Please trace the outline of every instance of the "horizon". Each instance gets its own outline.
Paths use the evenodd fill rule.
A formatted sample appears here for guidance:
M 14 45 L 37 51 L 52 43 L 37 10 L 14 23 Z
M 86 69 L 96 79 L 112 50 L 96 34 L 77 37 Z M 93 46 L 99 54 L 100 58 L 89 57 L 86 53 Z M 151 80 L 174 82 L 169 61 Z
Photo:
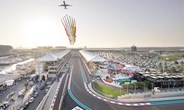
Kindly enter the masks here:
M 88 49 L 104 49 L 102 48 L 107 49 L 112 49 L 116 48 L 114 49 L 123 48 L 130 48 L 134 45 L 130 45 L 132 46 L 127 47 L 129 46 L 125 47 L 85 47 Z M 143 47 L 145 46 L 139 47 L 135 45 L 138 49 L 141 48 L 182 48 L 180 49 L 184 48 L 184 46 L 175 46 L 161 47 L 155 47 L 157 46 L 153 47 L 149 46 L 151 47 Z M 50 47 L 55 48 L 58 46 L 40 46 L 31 48 L 19 47 L 13 47 L 12 45 L 13 49 L 34 49 L 40 47 Z M 75 49 L 76 48 L 76 49 L 80 48 L 84 48 L 84 45 L 83 47 L 70 47 L 62 46 L 60 47 L 65 47 L 69 49 Z

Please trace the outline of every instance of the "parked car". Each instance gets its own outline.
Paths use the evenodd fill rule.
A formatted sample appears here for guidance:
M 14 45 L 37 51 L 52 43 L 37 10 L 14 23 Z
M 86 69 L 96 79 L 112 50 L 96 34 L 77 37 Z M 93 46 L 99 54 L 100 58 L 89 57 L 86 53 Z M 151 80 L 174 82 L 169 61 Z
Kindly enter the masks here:
M 4 110 L 4 108 L 3 104 L 0 104 L 0 110 Z
M 10 98 L 11 103 L 12 102 L 15 102 L 15 99 L 14 98 Z
M 10 104 L 10 103 L 6 101 L 1 103 L 0 104 L 0 110 L 3 109 L 3 110 L 9 106 Z
M 45 94 L 49 91 L 48 87 L 46 90 L 45 88 Z
M 14 91 L 12 92 L 6 96 L 8 97 L 6 98 L 11 98 L 15 93 Z
M 26 110 L 24 109 L 26 108 L 22 107 L 18 110 Z
M 4 109 L 0 107 L 0 110 L 6 110 Z
M 26 109 L 29 105 L 29 102 L 27 101 L 22 108 L 22 110 Z
M 37 98 L 38 92 L 35 92 L 33 95 L 34 99 L 36 96 Z
M 32 103 L 34 101 L 34 97 L 32 97 L 27 101 L 30 103 Z
M 25 89 L 21 90 L 19 93 L 18 91 L 18 96 L 20 97 L 25 95 Z
M 3 103 L 5 108 L 6 108 L 11 104 L 7 101 L 6 101 Z
M 46 86 L 46 82 L 43 82 L 41 86 L 40 85 L 40 90 L 43 90 Z

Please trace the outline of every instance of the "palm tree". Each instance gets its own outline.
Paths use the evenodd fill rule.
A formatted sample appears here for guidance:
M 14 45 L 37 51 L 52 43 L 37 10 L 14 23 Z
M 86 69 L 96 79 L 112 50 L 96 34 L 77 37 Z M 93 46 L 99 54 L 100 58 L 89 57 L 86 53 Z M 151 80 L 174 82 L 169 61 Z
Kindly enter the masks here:
M 184 69 L 182 72 L 183 76 L 184 74 Z
M 25 91 L 29 90 L 28 89 L 29 83 L 27 81 L 25 84 L 24 82 Z

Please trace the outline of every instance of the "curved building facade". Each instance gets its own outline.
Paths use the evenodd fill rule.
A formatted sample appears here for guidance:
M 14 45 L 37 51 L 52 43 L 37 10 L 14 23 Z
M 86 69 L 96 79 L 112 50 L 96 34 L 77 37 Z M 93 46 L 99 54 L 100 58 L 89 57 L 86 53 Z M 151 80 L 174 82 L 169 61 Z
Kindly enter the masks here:
M 12 53 L 13 49 L 13 47 L 9 45 L 0 45 L 0 56 L 2 56 L 7 55 Z
M 131 48 L 132 53 L 133 52 L 137 52 L 137 48 L 134 44 Z

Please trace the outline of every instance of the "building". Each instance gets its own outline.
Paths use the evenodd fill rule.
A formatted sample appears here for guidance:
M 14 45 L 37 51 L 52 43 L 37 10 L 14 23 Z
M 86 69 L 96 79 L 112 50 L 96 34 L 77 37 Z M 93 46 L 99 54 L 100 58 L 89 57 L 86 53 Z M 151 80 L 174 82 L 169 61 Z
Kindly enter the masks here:
M 131 48 L 132 53 L 133 52 L 137 52 L 137 48 L 134 44 Z
M 16 79 L 17 81 L 20 77 L 20 75 L 12 74 L 0 74 L 0 91 L 4 90 L 4 88 L 5 90 L 8 85 L 7 84 L 8 82 L 6 81 L 9 81 L 13 80 L 11 81 L 16 82 Z
M 45 55 L 37 60 L 39 61 L 37 62 L 35 71 L 37 75 L 39 75 L 40 78 L 39 79 L 44 81 L 48 79 L 49 78 L 51 78 L 52 79 L 57 77 L 58 73 L 60 68 L 59 68 L 63 63 L 64 59 L 65 59 L 69 56 L 67 56 L 70 51 L 71 50 L 65 50 L 54 54 L 50 52 Z
M 136 73 L 134 76 L 135 79 L 139 81 L 144 81 L 144 80 L 148 81 L 153 84 L 154 87 L 167 88 L 183 87 L 184 87 L 184 75 L 177 73 L 179 74 L 173 74 L 163 73 L 159 74 L 161 73 L 148 74 L 141 72 L 143 73 L 139 72 L 141 73 Z
M 0 56 L 3 56 L 11 54 L 13 50 L 13 47 L 9 45 L 0 45 Z

